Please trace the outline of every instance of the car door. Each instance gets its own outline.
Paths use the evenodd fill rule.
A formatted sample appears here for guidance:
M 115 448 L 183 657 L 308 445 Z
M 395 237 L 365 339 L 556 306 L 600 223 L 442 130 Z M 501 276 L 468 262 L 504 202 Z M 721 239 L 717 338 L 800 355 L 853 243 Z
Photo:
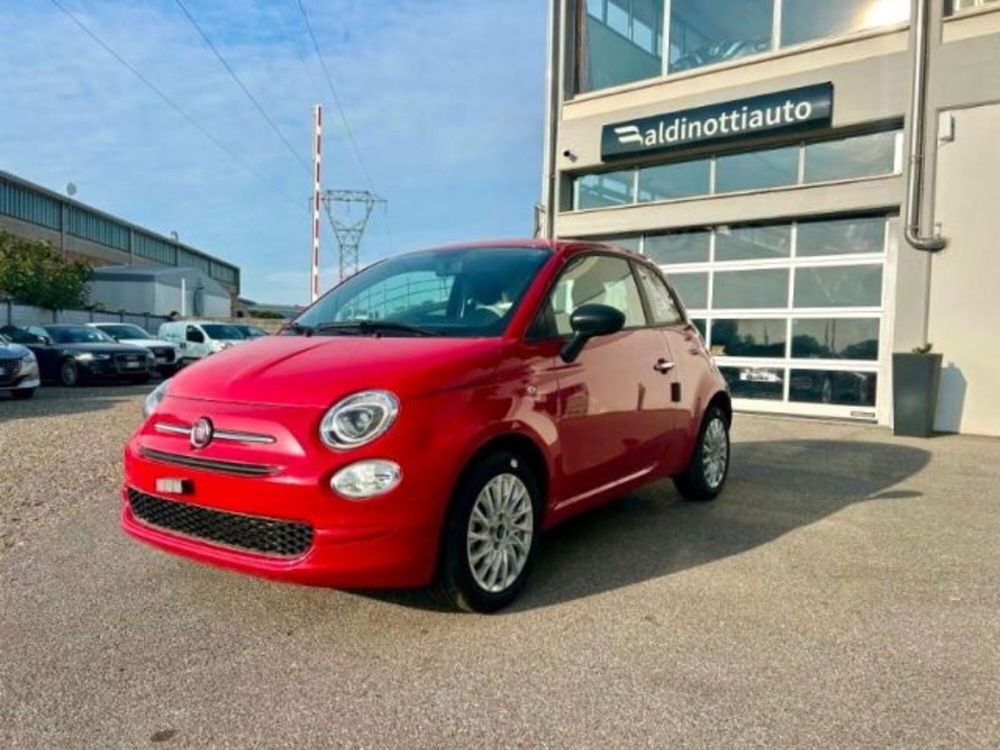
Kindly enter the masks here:
M 205 333 L 199 326 L 193 325 L 187 325 L 185 331 L 185 357 L 196 359 L 201 359 L 209 354 L 209 345 Z
M 636 263 L 636 271 L 654 324 L 664 338 L 671 355 L 668 367 L 661 368 L 666 376 L 671 390 L 670 419 L 671 429 L 670 442 L 679 449 L 690 436 L 695 428 L 698 415 L 697 394 L 703 375 L 710 366 L 708 356 L 697 329 L 686 320 L 680 305 L 659 272 L 643 263 Z M 684 450 L 677 450 L 678 455 L 685 454 Z
M 625 315 L 625 327 L 617 333 L 591 339 L 575 361 L 558 368 L 558 422 L 562 486 L 560 506 L 583 501 L 613 487 L 655 470 L 666 447 L 669 392 L 662 375 L 653 368 L 658 360 L 670 358 L 663 336 L 654 328 L 649 327 L 637 280 L 627 259 L 617 255 L 589 254 L 572 259 L 557 281 L 549 297 L 551 324 L 559 337 L 572 335 L 569 319 L 572 311 L 583 304 L 598 303 L 613 306 Z

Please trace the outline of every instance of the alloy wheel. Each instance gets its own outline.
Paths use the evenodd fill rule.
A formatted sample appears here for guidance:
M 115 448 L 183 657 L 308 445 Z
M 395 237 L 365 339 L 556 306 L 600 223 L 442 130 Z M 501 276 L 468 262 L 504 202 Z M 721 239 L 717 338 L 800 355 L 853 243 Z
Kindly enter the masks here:
M 729 450 L 727 430 L 725 425 L 721 418 L 716 417 L 708 424 L 703 439 L 702 460 L 705 481 L 710 488 L 714 489 L 720 486 L 726 474 Z
M 534 529 L 533 507 L 529 490 L 520 477 L 510 473 L 503 473 L 491 478 L 478 494 L 469 518 L 466 545 L 469 569 L 477 585 L 485 591 L 492 593 L 502 593 L 516 581 L 524 569 L 529 557 Z

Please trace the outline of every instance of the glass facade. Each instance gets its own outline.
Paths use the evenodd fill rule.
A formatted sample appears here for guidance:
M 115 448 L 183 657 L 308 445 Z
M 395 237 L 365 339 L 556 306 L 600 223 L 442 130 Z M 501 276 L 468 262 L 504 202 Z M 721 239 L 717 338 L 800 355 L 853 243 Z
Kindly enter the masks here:
M 894 215 L 859 214 L 804 218 L 792 221 L 710 227 L 632 235 L 633 245 L 664 268 L 670 282 L 710 348 L 736 399 L 788 404 L 791 411 L 874 418 L 882 331 L 884 272 Z
M 788 146 L 708 156 L 701 159 L 671 162 L 616 171 L 580 174 L 573 178 L 572 210 L 580 210 L 649 202 L 681 199 L 740 191 L 749 191 L 896 174 L 901 168 L 902 130 L 895 129 L 813 142 L 802 142 Z
M 896 25 L 908 21 L 911 0 L 576 0 L 576 45 L 566 45 L 576 56 L 576 92 L 582 93 L 683 72 L 854 33 Z M 949 0 L 949 12 L 987 3 L 994 0 Z M 669 39 L 664 51 L 664 28 Z

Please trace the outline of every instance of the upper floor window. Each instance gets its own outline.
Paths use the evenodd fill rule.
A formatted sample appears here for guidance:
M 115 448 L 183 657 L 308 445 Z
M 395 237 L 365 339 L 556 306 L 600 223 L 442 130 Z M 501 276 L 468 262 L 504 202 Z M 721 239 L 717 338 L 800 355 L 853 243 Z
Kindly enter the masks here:
M 668 0 L 577 0 L 576 91 L 586 92 L 700 68 L 813 41 L 901 23 L 908 20 L 911 0 Z M 955 10 L 997 0 L 947 0 Z M 668 34 L 665 49 L 663 35 Z
M 996 4 L 1000 3 L 1000 0 L 945 0 L 945 14 L 950 15 L 962 11 Z

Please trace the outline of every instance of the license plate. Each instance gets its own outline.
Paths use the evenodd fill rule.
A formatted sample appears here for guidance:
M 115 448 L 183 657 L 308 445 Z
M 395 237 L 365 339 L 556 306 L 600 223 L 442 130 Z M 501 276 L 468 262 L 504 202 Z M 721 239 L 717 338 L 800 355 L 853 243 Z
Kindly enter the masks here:
M 134 369 L 139 367 L 141 363 L 137 362 L 133 362 L 129 361 L 131 362 L 125 362 L 124 365 L 126 368 L 130 368 Z
M 168 358 L 160 356 L 162 357 L 156 357 L 156 362 L 161 363 L 166 363 Z

